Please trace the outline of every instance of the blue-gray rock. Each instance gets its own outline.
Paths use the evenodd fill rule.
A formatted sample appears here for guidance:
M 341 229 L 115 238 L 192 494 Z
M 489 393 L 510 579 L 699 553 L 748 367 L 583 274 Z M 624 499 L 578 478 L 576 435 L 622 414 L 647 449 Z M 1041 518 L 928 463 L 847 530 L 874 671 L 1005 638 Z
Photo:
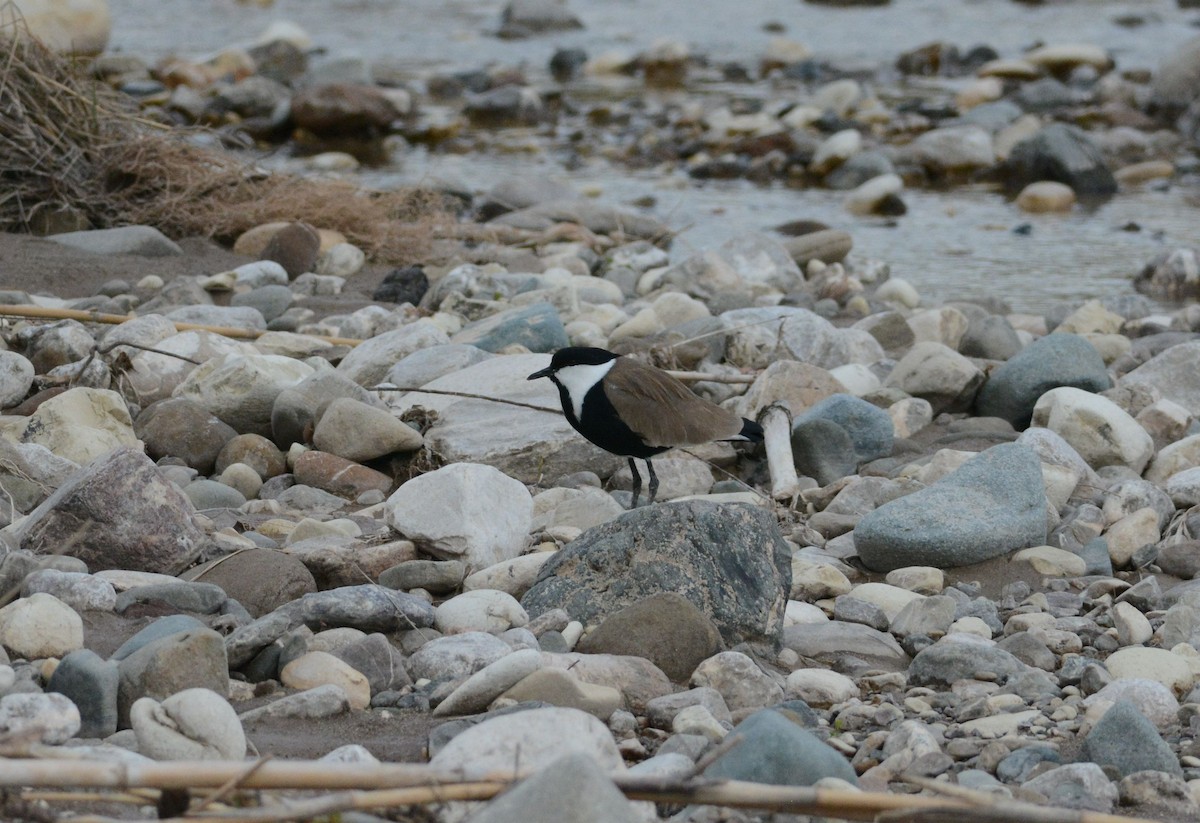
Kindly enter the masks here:
M 528 823 L 532 821 L 555 821 L 559 823 L 636 823 L 642 819 L 594 758 L 582 753 L 573 753 L 553 762 L 486 805 L 479 813 L 470 818 L 470 823 Z
M 913 659 L 908 672 L 909 684 L 915 686 L 948 687 L 957 680 L 974 678 L 977 673 L 988 672 L 998 676 L 1001 681 L 1025 673 L 1029 668 L 1012 654 L 997 647 L 951 635 L 919 652 Z
M 138 586 L 128 589 L 117 596 L 116 612 L 122 614 L 135 604 L 164 603 L 180 611 L 202 614 L 213 614 L 219 612 L 227 600 L 226 593 L 218 586 L 209 583 L 189 582 L 179 582 Z
M 316 630 L 338 627 L 353 627 L 369 632 L 392 632 L 407 629 L 431 627 L 434 621 L 434 608 L 421 598 L 373 584 L 347 586 L 308 594 L 279 608 L 230 634 L 225 640 L 230 666 L 236 669 L 250 661 L 259 650 L 300 625 L 306 625 Z
M 608 616 L 650 595 L 674 591 L 691 601 L 715 624 L 727 644 L 743 642 L 777 644 L 783 627 L 783 612 L 791 586 L 790 555 L 775 519 L 768 510 L 744 504 L 724 505 L 696 501 L 645 506 L 587 531 L 554 555 L 542 568 L 535 584 L 521 600 L 532 618 L 559 607 L 588 626 L 596 626 Z
M 1114 766 L 1122 777 L 1139 771 L 1154 770 L 1182 776 L 1182 769 L 1170 745 L 1164 741 L 1151 721 L 1146 718 L 1131 701 L 1118 700 L 1093 727 L 1084 740 L 1080 757 L 1102 766 Z
M 246 292 L 234 294 L 230 301 L 232 307 L 247 307 L 258 311 L 267 323 L 283 315 L 291 305 L 295 298 L 295 293 L 286 285 L 271 284 L 262 286 Z
M 1035 403 L 1044 393 L 1054 388 L 1067 386 L 1098 393 L 1112 387 L 1112 382 L 1101 356 L 1085 338 L 1071 333 L 1054 333 L 1043 337 L 1028 346 L 994 371 L 980 391 L 975 404 L 978 415 L 999 417 L 1019 428 L 1028 427 Z
M 1108 195 L 1116 192 L 1117 184 L 1100 151 L 1085 132 L 1075 127 L 1060 123 L 1052 123 L 1014 146 L 1006 163 L 1008 174 L 1005 183 L 1013 190 L 1018 190 L 1030 183 L 1045 180 L 1057 181 L 1068 185 L 1079 195 Z
M 60 693 L 70 699 L 79 709 L 81 720 L 79 736 L 85 738 L 103 738 L 116 732 L 118 717 L 118 666 L 116 662 L 106 661 L 89 649 L 81 649 L 65 655 L 46 685 L 46 691 Z
M 995 360 L 1007 361 L 1019 354 L 1022 348 L 1022 343 L 1011 323 L 1002 315 L 987 314 L 978 318 L 972 318 L 965 333 L 959 343 L 958 351 L 965 356 Z
M 844 477 L 855 474 L 859 461 L 852 437 L 846 429 L 832 420 L 818 418 L 810 420 L 799 420 L 794 424 L 791 435 L 793 461 L 798 474 L 815 479 L 820 486 L 826 486 Z
M 249 306 L 192 305 L 178 308 L 167 313 L 166 318 L 177 323 L 188 323 L 262 331 L 266 331 L 266 321 L 259 309 Z
M 552 304 L 542 302 L 506 310 L 468 325 L 452 338 L 453 343 L 468 344 L 489 352 L 499 352 L 509 346 L 521 345 L 536 353 L 548 353 L 569 345 L 569 340 L 557 311 Z
M 996 777 L 1005 782 L 1012 783 L 1019 783 L 1024 781 L 1032 770 L 1041 763 L 1048 762 L 1057 764 L 1061 763 L 1061 758 L 1057 749 L 1049 745 L 1041 744 L 1033 744 L 1017 750 L 1000 761 L 996 768 Z
M 826 176 L 824 182 L 827 188 L 844 191 L 851 190 L 876 177 L 895 172 L 894 165 L 886 155 L 879 151 L 866 150 L 852 156 Z
M 799 416 L 794 423 L 793 429 L 806 422 L 816 420 L 828 420 L 838 425 L 849 434 L 859 461 L 866 462 L 891 455 L 894 438 L 894 428 L 891 418 L 885 410 L 857 397 L 847 394 L 836 394 L 822 400 Z
M 197 618 L 190 615 L 180 614 L 175 614 L 158 618 L 129 638 L 110 656 L 111 660 L 119 662 L 143 647 L 163 637 L 194 629 L 202 629 L 207 628 L 204 623 Z
M 854 531 L 854 542 L 860 558 L 873 571 L 888 571 L 906 566 L 925 565 L 948 568 L 978 563 L 1019 549 L 1046 543 L 1046 501 L 1039 459 L 1029 447 L 1013 443 L 1005 443 L 987 449 L 929 487 L 887 503 L 863 517 Z
M 399 387 L 420 387 L 440 377 L 490 359 L 494 355 L 476 346 L 462 343 L 450 343 L 419 350 L 405 357 L 392 366 L 385 377 L 385 381 Z
M 387 690 L 398 690 L 413 684 L 405 668 L 403 657 L 399 651 L 391 645 L 386 636 L 380 633 L 373 633 L 359 641 L 333 650 L 332 654 L 345 662 L 368 678 L 372 695 Z
M 158 230 L 150 226 L 137 225 L 114 228 L 60 233 L 47 238 L 51 241 L 96 254 L 127 254 L 148 257 L 178 256 L 183 254 L 182 249 Z
M 1076 552 L 1085 562 L 1085 575 L 1098 575 L 1110 577 L 1114 574 L 1111 557 L 1106 539 L 1102 537 L 1094 537 Z
M 778 711 L 766 709 L 752 714 L 735 727 L 734 733 L 743 736 L 743 741 L 713 762 L 702 774 L 709 778 L 742 780 L 773 785 L 809 786 L 826 777 L 835 777 L 857 785 L 856 773 L 844 757 L 811 733 L 801 728 Z

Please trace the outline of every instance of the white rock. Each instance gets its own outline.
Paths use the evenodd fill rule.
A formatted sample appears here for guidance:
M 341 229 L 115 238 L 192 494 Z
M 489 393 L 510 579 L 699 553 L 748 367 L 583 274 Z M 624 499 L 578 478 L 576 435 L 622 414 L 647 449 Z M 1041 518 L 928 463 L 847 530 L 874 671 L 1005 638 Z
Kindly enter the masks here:
M 800 698 L 811 706 L 825 708 L 860 697 L 859 689 L 852 679 L 839 673 L 825 669 L 799 669 L 788 674 L 784 691 L 789 698 Z
M 29 418 L 20 439 L 24 443 L 34 443 L 44 446 L 57 455 L 82 465 L 116 448 L 126 445 L 142 446 L 135 435 L 128 408 L 120 395 L 113 391 L 81 387 L 68 390 L 42 403 Z
M 1195 678 L 1191 668 L 1185 659 L 1169 650 L 1137 646 L 1118 649 L 1105 660 L 1105 666 L 1115 679 L 1143 678 L 1156 681 L 1171 689 L 1175 695 L 1184 695 L 1192 688 Z
M 23 25 L 19 30 L 23 31 L 24 27 L 47 47 L 57 52 L 97 55 L 104 51 L 108 43 L 112 26 L 108 0 L 20 0 L 15 4 L 23 20 Z
M 258 353 L 253 345 L 206 331 L 188 331 L 173 335 L 153 344 L 155 351 L 130 350 L 131 365 L 121 382 L 121 390 L 130 402 L 138 403 L 143 408 L 158 400 L 167 398 L 200 363 L 233 355 L 253 355 Z
M 888 407 L 887 411 L 892 420 L 896 438 L 906 438 L 928 426 L 933 421 L 933 410 L 930 402 L 922 398 L 911 397 L 900 400 Z
M 1041 710 L 1032 709 L 1025 711 L 989 716 L 963 722 L 959 726 L 967 735 L 973 735 L 986 739 L 993 739 L 1017 734 L 1023 726 L 1028 726 L 1033 720 L 1042 716 Z
M 27 598 L 39 592 L 54 596 L 73 610 L 110 612 L 116 607 L 116 591 L 111 582 L 93 575 L 75 572 L 66 572 L 48 568 L 38 570 L 25 577 L 22 586 L 22 597 Z
M 532 531 L 537 532 L 560 526 L 569 526 L 585 530 L 609 521 L 623 513 L 624 509 L 610 494 L 596 487 L 586 486 L 574 489 L 559 487 L 551 488 L 534 496 Z
M 420 448 L 424 442 L 421 434 L 385 410 L 349 397 L 339 397 L 331 401 L 317 423 L 313 435 L 313 443 L 316 448 L 356 462 L 362 462 L 396 452 L 410 452 Z
M 532 498 L 524 485 L 487 465 L 455 463 L 413 479 L 402 485 L 385 503 L 385 520 L 387 524 L 431 553 L 444 559 L 461 559 L 472 569 L 481 569 L 518 556 L 525 547 L 532 520 L 533 506 Z
M 880 608 L 890 620 L 894 620 L 901 610 L 911 602 L 921 599 L 925 596 L 912 591 L 884 583 L 864 583 L 853 588 L 847 596 L 868 602 Z
M 996 153 L 990 133 L 978 126 L 966 125 L 938 128 L 921 134 L 912 144 L 919 160 L 932 169 L 947 172 L 960 172 L 991 166 L 996 161 Z
M 15 352 L 9 351 L 0 351 L 0 409 L 6 408 L 17 405 L 25 398 L 32 384 L 35 372 L 33 365 L 27 358 Z
M 1165 485 L 1165 490 L 1178 509 L 1185 509 L 1200 504 L 1200 466 L 1186 469 L 1170 476 Z
M 365 254 L 361 249 L 349 243 L 338 243 L 331 247 L 319 257 L 316 266 L 316 273 L 320 275 L 330 275 L 346 278 L 358 273 L 365 263 Z
M 784 621 L 784 627 L 802 624 L 816 624 L 829 622 L 829 618 L 822 609 L 812 604 L 794 600 L 788 600 L 785 608 Z
M 1152 628 L 1148 619 L 1134 606 L 1126 602 L 1115 603 L 1112 610 L 1113 622 L 1118 632 L 1118 639 L 1121 646 L 1139 646 L 1149 641 L 1153 634 Z
M 464 592 L 482 589 L 493 589 L 508 593 L 515 598 L 519 598 L 532 587 L 543 565 L 553 556 L 555 552 L 537 551 L 508 560 L 502 561 L 468 575 L 463 582 Z
M 730 732 L 712 713 L 706 706 L 697 704 L 682 708 L 673 718 L 671 724 L 671 731 L 676 734 L 689 734 L 702 736 L 713 742 L 719 742 Z
M 181 691 L 159 702 L 145 696 L 135 701 L 130 710 L 130 721 L 137 738 L 139 751 L 157 760 L 241 760 L 246 754 L 246 738 L 238 715 L 223 697 L 209 689 L 193 688 Z
M 485 589 L 478 589 L 460 594 L 445 601 L 435 610 L 435 627 L 444 634 L 454 634 L 473 631 L 481 631 L 497 634 L 511 628 L 528 624 L 529 616 L 513 596 L 502 591 Z
M 1082 576 L 1086 571 L 1086 564 L 1082 557 L 1072 552 L 1046 545 L 1024 549 L 1018 552 L 1012 558 L 1014 562 L 1028 562 L 1038 574 L 1050 577 L 1073 577 Z
M 932 595 L 940 593 L 945 587 L 943 571 L 935 567 L 923 566 L 910 566 L 895 569 L 887 573 L 884 581 L 889 585 L 924 595 Z
M 71 607 L 52 595 L 43 593 L 35 593 L 28 597 L 19 599 L 0 609 L 0 644 L 12 652 L 14 656 L 30 659 L 61 657 L 70 652 L 83 648 L 83 628 L 82 619 Z
M 1145 478 L 1151 482 L 1160 484 L 1181 471 L 1200 465 L 1200 435 L 1193 435 L 1169 444 L 1162 448 L 1154 458 L 1145 473 Z
M 985 621 L 977 617 L 969 616 L 958 619 L 951 624 L 948 634 L 967 634 L 976 636 L 987 639 L 992 639 L 992 630 Z
M 916 342 L 932 342 L 939 343 L 951 349 L 957 349 L 969 326 L 968 318 L 960 311 L 952 307 L 941 307 L 928 309 L 916 312 L 905 321 L 912 330 Z
M 21 693 L 5 695 L 0 701 L 0 732 L 6 736 L 20 737 L 25 733 L 36 733 L 40 742 L 52 745 L 62 744 L 77 734 L 81 727 L 81 715 L 75 704 L 63 694 L 52 693 Z
M 1154 444 L 1149 434 L 1125 411 L 1105 397 L 1072 387 L 1059 387 L 1046 392 L 1035 404 L 1032 417 L 1032 425 L 1048 428 L 1061 436 L 1095 469 L 1110 465 L 1125 465 L 1140 474 L 1154 454 Z
M 750 657 L 740 652 L 729 651 L 719 653 L 701 662 L 691 676 L 691 685 L 695 687 L 712 687 L 721 694 L 730 710 L 763 708 L 779 702 L 783 695 L 783 690 L 773 677 L 759 668 Z
M 875 213 L 882 201 L 889 197 L 899 195 L 904 189 L 903 181 L 897 174 L 889 173 L 877 176 L 868 180 L 849 192 L 844 202 L 845 207 L 850 213 L 858 215 L 869 215 Z
M 824 140 L 818 147 L 810 164 L 810 169 L 819 174 L 824 174 L 842 164 L 845 160 L 861 151 L 863 143 L 862 136 L 856 129 L 847 129 L 835 133 Z
M 1136 551 L 1146 545 L 1157 542 L 1161 537 L 1157 510 L 1145 506 L 1118 520 L 1109 527 L 1105 535 L 1110 557 L 1114 566 L 1119 568 L 1128 564 Z
M 380 383 L 393 365 L 400 360 L 418 350 L 450 342 L 448 335 L 431 321 L 423 319 L 368 339 L 356 347 L 338 364 L 337 371 L 362 386 L 370 388 Z
M 524 769 L 534 772 L 569 754 L 582 753 L 595 759 L 606 772 L 624 771 L 624 761 L 606 725 L 588 713 L 572 708 L 549 707 L 536 709 L 490 718 L 458 734 L 429 761 L 435 771 L 460 774 L 469 779 L 512 769 L 512 764 L 519 761 Z
M 1084 700 L 1086 707 L 1101 702 L 1115 703 L 1120 700 L 1128 700 L 1134 703 L 1146 718 L 1161 730 L 1168 730 L 1178 724 L 1178 712 L 1180 704 L 1170 688 L 1155 680 L 1136 678 L 1115 680 Z
M 473 674 L 434 709 L 433 716 L 437 717 L 470 714 L 485 710 L 490 702 L 541 666 L 541 653 L 534 649 L 524 649 L 507 655 Z

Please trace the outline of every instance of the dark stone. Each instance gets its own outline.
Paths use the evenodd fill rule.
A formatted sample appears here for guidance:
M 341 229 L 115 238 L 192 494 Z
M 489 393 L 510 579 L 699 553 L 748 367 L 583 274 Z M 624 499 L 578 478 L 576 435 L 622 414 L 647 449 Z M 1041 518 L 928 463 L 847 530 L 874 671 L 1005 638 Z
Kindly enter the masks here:
M 229 685 L 228 668 L 223 638 L 215 631 L 204 628 L 188 630 L 157 639 L 135 651 L 119 663 L 118 723 L 123 728 L 128 726 L 130 706 L 139 698 L 148 696 L 160 701 L 187 688 L 208 688 L 220 695 L 228 694 Z
M 1027 671 L 1027 666 L 1012 654 L 998 647 L 968 641 L 944 639 L 919 653 L 912 661 L 908 673 L 910 686 L 948 687 L 957 680 L 974 678 L 978 673 L 989 672 L 999 676 L 1001 680 L 1019 675 Z
M 1018 143 L 1012 150 L 1006 165 L 1007 174 L 1005 182 L 1011 191 L 1018 191 L 1029 183 L 1045 180 L 1053 180 L 1069 185 L 1079 196 L 1096 195 L 1110 195 L 1116 192 L 1117 184 L 1108 168 L 1100 151 L 1083 130 L 1061 123 L 1053 123 L 1046 126 L 1034 135 Z
M 115 610 L 118 614 L 123 614 L 132 607 L 139 604 L 156 603 L 163 603 L 178 611 L 202 614 L 213 614 L 221 610 L 227 598 L 226 594 L 220 587 L 207 583 L 182 582 L 139 586 L 126 590 L 118 595 Z
M 752 714 L 735 727 L 734 733 L 742 736 L 742 743 L 719 757 L 703 771 L 705 778 L 741 780 L 772 785 L 809 786 L 826 777 L 836 777 L 857 786 L 857 775 L 846 758 L 827 745 L 822 740 L 790 720 L 780 711 L 765 709 Z
M 382 89 L 362 84 L 348 83 L 335 83 L 302 89 L 293 96 L 291 102 L 292 117 L 298 127 L 322 137 L 341 136 L 371 137 L 384 133 L 401 114 Z M 289 276 L 296 277 L 289 268 Z
M 417 306 L 429 287 L 429 280 L 420 266 L 410 266 L 402 268 L 395 269 L 388 273 L 372 295 L 372 300 L 377 302 L 408 303 Z
M 260 259 L 273 261 L 279 263 L 293 281 L 298 275 L 314 271 L 320 248 L 320 237 L 313 227 L 305 223 L 293 222 L 282 228 L 270 239 L 260 255 Z
M 1113 766 L 1122 777 L 1139 771 L 1150 770 L 1166 772 L 1178 776 L 1183 774 L 1178 760 L 1171 748 L 1162 738 L 1153 724 L 1128 700 L 1118 700 L 1093 727 L 1084 740 L 1080 754 L 1082 759 L 1090 760 L 1103 767 Z
M 176 457 L 205 476 L 211 474 L 218 454 L 226 443 L 237 436 L 237 431 L 191 400 L 180 398 L 168 398 L 149 405 L 140 413 L 134 423 L 135 435 L 145 443 L 147 454 L 156 461 L 165 457 Z
M 683 502 L 647 506 L 591 529 L 559 551 L 542 569 L 537 581 L 521 601 L 532 617 L 560 607 L 589 626 L 596 626 L 608 616 L 651 595 L 673 591 L 687 598 L 715 623 L 726 643 L 754 642 L 777 645 L 783 625 L 783 613 L 791 583 L 790 554 L 771 512 L 745 504 L 721 505 L 704 502 Z
M 796 470 L 802 475 L 814 478 L 820 486 L 826 486 L 837 480 L 855 473 L 859 462 L 850 432 L 832 420 L 819 419 L 799 420 L 793 426 L 791 437 L 793 457 Z
M 46 691 L 60 693 L 72 700 L 80 711 L 81 726 L 78 736 L 82 738 L 103 738 L 117 731 L 118 711 L 118 665 L 114 662 L 105 661 L 91 650 L 82 649 L 70 653 L 63 657 L 46 686 Z
M 158 618 L 128 639 L 110 656 L 111 660 L 119 662 L 143 647 L 161 638 L 189 630 L 207 628 L 203 622 L 196 618 L 189 615 L 177 614 Z
M 232 553 L 188 570 L 184 578 L 218 586 L 228 597 L 240 603 L 255 619 L 316 590 L 316 584 L 312 574 L 300 560 L 288 553 L 267 549 L 251 549 Z
M 1046 392 L 1054 388 L 1066 386 L 1097 393 L 1108 389 L 1113 385 L 1102 358 L 1093 346 L 1082 336 L 1066 333 L 1053 333 L 1032 343 L 993 372 L 977 395 L 976 414 L 1003 418 L 1018 428 L 1028 427 L 1037 400 Z

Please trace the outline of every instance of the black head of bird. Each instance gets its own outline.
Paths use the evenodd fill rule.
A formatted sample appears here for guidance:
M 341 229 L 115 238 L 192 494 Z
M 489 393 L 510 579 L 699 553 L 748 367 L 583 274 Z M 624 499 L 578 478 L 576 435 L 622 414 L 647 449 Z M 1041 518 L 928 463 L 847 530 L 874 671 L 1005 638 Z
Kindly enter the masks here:
M 757 424 L 698 396 L 666 372 L 602 349 L 589 347 L 568 347 L 555 352 L 549 366 L 528 376 L 529 380 L 547 377 L 557 386 L 564 414 L 572 426 L 589 441 L 610 453 L 627 457 L 633 478 L 633 507 L 637 506 L 642 482 L 633 459 L 640 458 L 646 461 L 649 478 L 649 503 L 654 501 L 659 484 L 650 458 L 672 448 L 703 444 L 714 441 L 763 441 L 763 429 Z

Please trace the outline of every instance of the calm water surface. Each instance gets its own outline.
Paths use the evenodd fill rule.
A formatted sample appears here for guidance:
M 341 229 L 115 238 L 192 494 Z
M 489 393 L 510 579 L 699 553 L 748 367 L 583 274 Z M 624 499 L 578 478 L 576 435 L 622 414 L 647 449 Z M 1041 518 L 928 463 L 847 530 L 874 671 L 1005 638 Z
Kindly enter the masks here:
M 225 0 L 157 0 L 150 15 L 143 0 L 110 0 L 115 20 L 111 48 L 154 59 L 173 54 L 196 57 L 252 40 L 274 20 L 290 20 L 306 28 L 330 60 L 354 56 L 388 60 L 413 69 L 477 68 L 489 63 L 524 64 L 536 79 L 556 47 L 577 46 L 594 55 L 610 51 L 637 52 L 661 37 L 679 38 L 713 59 L 752 62 L 771 37 L 762 28 L 768 21 L 783 24 L 787 35 L 808 45 L 816 58 L 844 66 L 888 64 L 902 51 L 939 39 L 964 48 L 986 43 L 1008 57 L 1037 42 L 1091 42 L 1109 49 L 1122 69 L 1156 67 L 1164 54 L 1199 32 L 1200 11 L 1180 10 L 1174 0 L 1061 0 L 1034 7 L 1005 0 L 896 0 L 881 8 L 835 9 L 789 0 L 571 0 L 570 7 L 586 24 L 585 30 L 514 42 L 492 38 L 504 2 L 488 0 L 279 0 L 268 8 Z M 799 218 L 817 219 L 852 232 L 856 254 L 889 261 L 893 274 L 910 279 L 931 301 L 1000 294 L 1018 311 L 1041 311 L 1058 302 L 1130 291 L 1128 278 L 1159 250 L 1180 243 L 1200 244 L 1200 210 L 1182 187 L 1121 194 L 1098 208 L 1065 216 L 1024 216 L 998 195 L 986 191 L 906 192 L 909 213 L 894 223 L 850 216 L 841 205 L 844 194 L 818 189 L 799 191 L 734 182 L 699 184 L 682 175 L 632 171 L 593 159 L 567 173 L 552 157 L 529 153 L 447 156 L 413 150 L 390 167 L 363 172 L 363 184 L 386 187 L 436 178 L 456 178 L 481 191 L 505 176 L 534 173 L 557 176 L 619 204 L 653 196 L 653 214 L 681 232 L 671 253 L 677 258 L 715 246 L 734 235 Z M 1029 235 L 1012 231 L 1024 222 L 1033 224 Z

